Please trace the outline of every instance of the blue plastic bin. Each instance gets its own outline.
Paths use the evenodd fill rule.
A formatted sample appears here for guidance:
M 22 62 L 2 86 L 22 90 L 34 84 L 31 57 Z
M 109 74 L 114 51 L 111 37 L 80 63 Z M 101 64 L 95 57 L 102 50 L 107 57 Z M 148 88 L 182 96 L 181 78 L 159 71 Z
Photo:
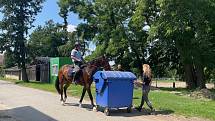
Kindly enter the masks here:
M 109 109 L 114 108 L 122 108 L 127 107 L 127 111 L 130 112 L 132 106 L 133 90 L 133 81 L 136 80 L 136 76 L 132 73 L 130 72 L 112 71 L 99 71 L 95 73 L 93 77 L 96 85 L 96 103 L 98 106 L 105 107 L 105 111 L 106 115 L 109 115 Z

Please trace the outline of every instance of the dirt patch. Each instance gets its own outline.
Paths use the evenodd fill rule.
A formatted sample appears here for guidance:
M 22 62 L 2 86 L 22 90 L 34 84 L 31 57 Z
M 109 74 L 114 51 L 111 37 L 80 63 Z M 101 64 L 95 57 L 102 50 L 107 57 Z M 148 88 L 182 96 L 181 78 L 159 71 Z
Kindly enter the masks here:
M 209 90 L 207 89 L 202 89 L 200 90 L 194 91 L 190 93 L 190 96 L 198 99 L 206 98 L 209 99 L 213 99 L 214 101 L 215 97 L 215 94 Z

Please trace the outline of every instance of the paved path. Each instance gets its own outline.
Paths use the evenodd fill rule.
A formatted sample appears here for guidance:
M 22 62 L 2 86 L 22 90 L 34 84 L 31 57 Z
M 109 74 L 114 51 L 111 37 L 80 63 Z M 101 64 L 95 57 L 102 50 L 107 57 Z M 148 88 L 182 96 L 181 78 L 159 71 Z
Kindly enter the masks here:
M 59 99 L 59 95 L 53 93 L 25 87 L 18 86 L 11 83 L 10 82 L 0 81 L 0 121 L 57 121 L 113 121 L 156 121 L 154 120 L 161 121 L 169 121 L 194 120 L 196 121 L 201 120 L 196 118 L 188 119 L 180 116 L 180 117 L 167 114 L 162 114 L 162 111 L 157 111 L 158 115 L 147 115 L 143 112 L 140 113 L 134 110 L 133 112 L 129 114 L 122 110 L 113 111 L 111 116 L 105 116 L 102 111 L 95 112 L 90 109 L 89 101 L 83 101 L 83 108 L 79 108 L 77 102 L 78 104 L 78 99 L 71 97 L 67 98 L 67 104 L 64 106 L 61 105 Z

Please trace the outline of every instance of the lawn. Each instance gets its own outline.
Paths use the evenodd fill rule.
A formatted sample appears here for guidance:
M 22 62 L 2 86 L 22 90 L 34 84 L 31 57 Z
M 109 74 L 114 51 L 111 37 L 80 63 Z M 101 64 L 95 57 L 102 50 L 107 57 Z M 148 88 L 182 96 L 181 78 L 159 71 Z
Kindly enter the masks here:
M 215 120 L 215 102 L 214 100 L 200 99 L 196 99 L 183 95 L 179 95 L 176 93 L 172 93 L 176 91 L 184 93 L 188 91 L 187 90 L 182 88 L 176 89 L 175 91 L 171 90 L 173 89 L 161 88 L 161 90 L 155 90 L 150 92 L 149 98 L 151 99 L 152 103 L 158 112 L 164 114 L 177 114 L 186 116 L 191 117 L 200 117 Z M 19 81 L 13 80 L 14 83 L 23 86 L 39 89 L 52 92 L 56 92 L 54 85 L 36 82 L 25 83 L 21 81 Z M 81 86 L 71 85 L 68 90 L 69 95 L 71 95 L 80 98 L 82 88 Z M 135 106 L 139 105 L 141 98 L 141 89 L 135 89 L 134 92 L 134 97 L 133 101 L 134 105 Z M 95 89 L 93 85 L 92 87 L 92 92 L 95 97 Z M 84 99 L 88 100 L 88 96 Z

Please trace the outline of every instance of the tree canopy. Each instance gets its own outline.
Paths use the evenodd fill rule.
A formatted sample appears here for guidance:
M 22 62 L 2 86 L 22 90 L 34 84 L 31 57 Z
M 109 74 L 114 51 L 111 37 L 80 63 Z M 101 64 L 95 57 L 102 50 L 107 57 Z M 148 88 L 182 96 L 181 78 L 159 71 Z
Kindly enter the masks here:
M 119 0 L 96 0 L 92 1 L 84 0 L 60 0 L 61 5 L 63 2 L 68 11 L 71 12 L 77 13 L 81 19 L 85 20 L 85 23 L 77 26 L 82 28 L 80 32 L 84 40 L 89 40 L 94 42 L 96 46 L 96 50 L 87 58 L 93 58 L 99 55 L 106 54 L 117 63 L 123 64 L 128 69 L 135 70 L 141 74 L 142 66 L 143 63 L 148 63 L 152 66 L 155 75 L 164 75 L 162 72 L 167 69 L 171 70 L 176 69 L 178 74 L 187 82 L 189 88 L 194 88 L 198 87 L 203 88 L 205 87 L 205 74 L 204 69 L 211 66 L 214 66 L 214 26 L 214 1 L 208 0 L 201 0 L 197 1 L 193 0 L 188 1 L 184 0 L 179 1 L 177 0 Z
M 192 0 L 186 1 L 188 0 L 179 0 L 181 1 L 173 0 L 158 0 L 157 2 L 160 8 L 159 17 L 154 23 L 150 31 L 151 31 L 150 35 L 154 39 L 158 39 L 163 43 L 167 42 L 171 44 L 174 44 L 180 56 L 180 60 L 183 65 L 185 72 L 185 79 L 187 82 L 189 88 L 195 88 L 197 87 L 204 88 L 205 86 L 204 68 L 207 67 L 214 66 L 214 57 L 215 59 L 214 50 L 215 52 L 214 45 L 214 34 L 215 26 L 214 22 L 215 16 L 214 7 L 214 2 L 207 0 L 197 0 L 199 1 Z
M 16 59 L 14 60 L 22 70 L 22 78 L 24 81 L 28 81 L 28 80 L 25 67 L 26 61 L 26 38 L 28 34 L 28 30 L 34 26 L 32 24 L 35 19 L 35 17 L 42 7 L 41 4 L 42 4 L 44 0 L 1 0 L 0 3 L 0 10 L 3 15 L 3 19 L 0 22 L 0 31 L 1 29 L 0 38 L 0 51 L 10 50 L 14 55 Z

